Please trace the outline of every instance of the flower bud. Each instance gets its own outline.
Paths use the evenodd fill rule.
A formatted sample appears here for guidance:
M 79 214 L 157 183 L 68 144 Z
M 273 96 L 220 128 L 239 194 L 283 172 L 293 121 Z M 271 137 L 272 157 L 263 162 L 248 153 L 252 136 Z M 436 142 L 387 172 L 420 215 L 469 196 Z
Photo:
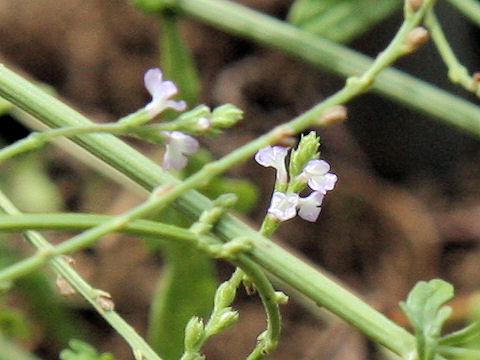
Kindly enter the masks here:
M 415 12 L 423 5 L 423 0 L 408 0 L 408 2 L 407 2 L 411 9 Z
M 407 47 L 407 52 L 415 51 L 429 39 L 429 35 L 428 30 L 422 27 L 416 27 L 409 33 L 405 42 L 405 43 Z
M 185 337 L 184 344 L 186 350 L 192 350 L 196 348 L 199 344 L 203 337 L 205 332 L 203 323 L 201 319 L 195 316 L 189 320 L 186 326 L 185 331 Z
M 320 139 L 313 130 L 312 132 L 305 136 L 302 135 L 301 139 L 296 149 L 292 150 L 290 159 L 289 170 L 290 177 L 293 178 L 298 175 L 309 161 L 314 159 L 318 159 L 319 155 L 318 149 L 320 144 Z
M 238 108 L 232 104 L 225 104 L 218 107 L 213 110 L 211 119 L 214 127 L 222 128 L 226 128 L 230 127 L 234 125 L 243 118 L 243 111 Z
M 215 309 L 222 309 L 227 307 L 232 304 L 233 301 L 236 295 L 236 288 L 231 284 L 228 282 L 224 282 L 218 287 L 216 292 L 215 295 L 214 303 Z
M 231 326 L 238 321 L 239 316 L 239 312 L 232 310 L 229 306 L 222 311 L 216 317 L 211 319 L 211 321 L 208 325 L 206 330 L 209 336 L 216 334 L 227 328 Z

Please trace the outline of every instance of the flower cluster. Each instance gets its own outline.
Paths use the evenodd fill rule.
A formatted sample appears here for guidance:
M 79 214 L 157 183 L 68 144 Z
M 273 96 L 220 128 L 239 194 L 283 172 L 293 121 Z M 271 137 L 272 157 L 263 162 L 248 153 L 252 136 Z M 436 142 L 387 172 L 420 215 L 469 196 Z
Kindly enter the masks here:
M 157 141 L 160 136 L 166 145 L 166 149 L 162 165 L 164 169 L 183 169 L 187 164 L 187 156 L 198 151 L 199 147 L 198 141 L 190 135 L 200 134 L 207 135 L 217 135 L 224 129 L 232 126 L 242 118 L 243 112 L 232 104 L 224 104 L 212 110 L 205 105 L 200 105 L 179 115 L 176 119 L 169 122 L 157 125 L 158 132 L 149 133 L 150 129 L 155 129 L 155 124 L 148 129 L 137 128 L 136 132 L 153 141 Z M 140 125 L 155 118 L 164 111 L 169 108 L 179 111 L 183 111 L 187 108 L 185 101 L 177 101 L 172 99 L 178 92 L 177 86 L 172 81 L 164 80 L 160 69 L 156 68 L 147 70 L 144 76 L 144 84 L 153 99 L 144 107 L 141 118 L 128 118 L 129 125 Z
M 275 168 L 277 173 L 277 185 L 286 189 L 286 191 L 277 190 L 273 193 L 268 213 L 280 221 L 285 221 L 294 217 L 298 213 L 301 218 L 312 222 L 316 221 L 321 210 L 321 206 L 326 192 L 333 189 L 337 180 L 337 176 L 329 172 L 330 166 L 325 160 L 313 159 L 307 162 L 300 174 L 295 177 L 295 179 L 290 179 L 290 184 L 301 182 L 305 185 L 307 184 L 313 190 L 307 197 L 302 197 L 296 192 L 292 191 L 288 191 L 288 174 L 286 168 L 285 161 L 289 148 L 278 146 L 268 146 L 259 150 L 255 156 L 255 160 L 262 166 Z
M 169 108 L 179 111 L 183 111 L 187 108 L 185 101 L 177 101 L 170 99 L 179 92 L 173 81 L 163 80 L 161 69 L 155 68 L 147 71 L 144 76 L 144 83 L 146 88 L 152 97 L 152 101 L 144 107 L 152 118 Z M 180 131 L 163 131 L 162 134 L 165 139 L 166 149 L 162 165 L 165 170 L 172 168 L 181 169 L 185 167 L 187 163 L 187 158 L 185 155 L 195 153 L 199 147 L 198 141 L 194 138 Z

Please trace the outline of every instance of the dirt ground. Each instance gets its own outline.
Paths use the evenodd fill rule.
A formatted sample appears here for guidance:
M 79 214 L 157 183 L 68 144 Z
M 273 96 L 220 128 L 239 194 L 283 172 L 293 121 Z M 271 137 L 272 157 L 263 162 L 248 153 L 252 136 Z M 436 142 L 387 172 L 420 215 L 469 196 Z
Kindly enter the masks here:
M 338 187 L 327 196 L 319 221 L 313 225 L 296 218 L 284 225 L 277 238 L 327 273 L 343 282 L 377 308 L 407 327 L 397 305 L 417 281 L 438 277 L 454 283 L 457 293 L 453 323 L 464 321 L 479 290 L 480 263 L 480 168 L 477 161 L 480 148 L 477 141 L 422 115 L 375 96 L 363 96 L 348 105 L 350 118 L 347 122 L 318 130 L 322 140 L 322 153 L 339 177 Z M 97 121 L 111 121 L 143 106 L 149 99 L 142 82 L 145 69 L 158 66 L 157 25 L 154 19 L 142 13 L 124 0 L 64 0 L 18 1 L 0 0 L 0 56 L 6 64 L 17 68 L 34 79 L 50 84 L 73 106 Z M 219 138 L 202 141 L 218 158 L 274 126 L 299 114 L 341 86 L 342 81 L 298 60 L 239 38 L 231 36 L 189 19 L 182 24 L 187 41 L 195 56 L 202 82 L 201 101 L 212 106 L 231 101 L 245 111 L 245 121 Z M 97 287 L 108 290 L 116 301 L 118 311 L 142 333 L 145 329 L 149 301 L 155 281 L 161 270 L 161 259 L 147 254 L 140 243 L 123 236 L 109 236 L 92 251 L 76 255 L 79 271 Z M 279 360 L 296 359 L 354 360 L 382 358 L 380 350 L 346 324 L 324 312 L 310 312 L 294 300 L 284 307 L 284 329 L 280 347 L 270 358 Z M 105 180 L 58 150 L 47 148 L 49 171 L 61 190 L 68 210 L 117 213 L 133 206 L 138 198 Z M 205 349 L 210 360 L 241 359 L 255 342 L 255 336 L 264 328 L 264 316 L 257 300 L 242 294 L 238 304 L 241 314 L 238 326 L 218 336 Z M 264 215 L 273 182 L 272 173 L 252 161 L 232 170 L 229 175 L 248 178 L 260 188 L 261 198 L 246 220 L 256 226 Z M 128 347 L 100 320 L 96 319 L 81 300 L 68 300 L 82 313 L 89 328 L 102 334 L 96 345 L 103 351 L 112 351 L 119 360 L 130 358 Z M 372 56 L 385 46 L 399 22 L 398 14 L 351 45 Z M 49 345 L 48 335 L 38 324 L 38 334 L 26 345 L 45 359 L 55 359 L 59 349 Z M 240 2 L 278 17 L 284 16 L 291 0 L 244 0 Z M 420 73 L 434 56 L 432 46 L 426 46 L 422 53 L 400 63 L 401 67 Z M 475 53 L 475 31 L 467 27 L 468 35 L 460 51 L 467 56 Z M 427 79 L 447 76 L 437 60 L 431 60 L 435 71 L 424 71 Z M 10 140 L 24 133 L 12 134 L 11 120 L 5 117 L 1 132 Z M 158 159 L 158 150 L 146 145 L 142 150 Z M 218 272 L 224 276 L 232 269 L 221 262 Z M 135 293 L 125 284 L 135 283 Z

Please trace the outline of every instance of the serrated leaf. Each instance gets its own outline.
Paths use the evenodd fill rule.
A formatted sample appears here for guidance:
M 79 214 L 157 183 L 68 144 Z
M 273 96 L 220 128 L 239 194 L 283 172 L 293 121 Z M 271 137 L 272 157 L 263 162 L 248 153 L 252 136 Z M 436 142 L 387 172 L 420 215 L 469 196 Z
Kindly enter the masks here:
M 377 23 L 390 15 L 401 6 L 402 1 L 398 0 L 297 0 L 292 6 L 288 15 L 288 21 L 304 30 L 330 39 L 339 42 L 348 42 L 359 36 L 364 32 Z
M 454 290 L 452 285 L 440 279 L 435 279 L 428 282 L 418 282 L 408 295 L 406 302 L 401 302 L 400 306 L 408 318 L 414 328 L 417 341 L 417 349 L 421 359 L 429 360 L 434 358 L 440 336 L 443 324 L 450 315 L 453 310 L 449 307 L 443 305 L 448 301 L 454 297 Z

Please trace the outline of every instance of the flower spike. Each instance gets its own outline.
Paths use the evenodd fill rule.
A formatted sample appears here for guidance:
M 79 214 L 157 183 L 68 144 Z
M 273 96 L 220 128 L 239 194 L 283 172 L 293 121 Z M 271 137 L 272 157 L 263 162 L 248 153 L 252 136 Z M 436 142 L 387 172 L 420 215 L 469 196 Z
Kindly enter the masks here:
M 198 141 L 194 138 L 179 131 L 164 131 L 163 133 L 166 138 L 165 142 L 166 146 L 166 150 L 164 156 L 162 167 L 166 170 L 171 169 L 169 168 L 181 169 L 185 167 L 187 163 L 187 158 L 184 154 L 191 154 L 195 153 L 199 149 L 199 145 Z
M 171 100 L 170 98 L 177 94 L 178 90 L 175 84 L 171 81 L 164 81 L 161 70 L 158 68 L 154 68 L 147 71 L 144 76 L 144 83 L 146 88 L 152 97 L 152 101 L 146 105 L 145 109 L 146 109 L 152 118 L 156 116 L 169 107 L 178 111 L 182 111 L 186 109 L 186 105 L 185 101 L 179 101 Z
M 255 155 L 255 160 L 261 165 L 265 167 L 274 167 L 277 172 L 277 182 L 285 184 L 288 182 L 288 176 L 285 163 L 285 159 L 288 153 L 289 148 L 278 146 L 267 146 L 260 149 Z

